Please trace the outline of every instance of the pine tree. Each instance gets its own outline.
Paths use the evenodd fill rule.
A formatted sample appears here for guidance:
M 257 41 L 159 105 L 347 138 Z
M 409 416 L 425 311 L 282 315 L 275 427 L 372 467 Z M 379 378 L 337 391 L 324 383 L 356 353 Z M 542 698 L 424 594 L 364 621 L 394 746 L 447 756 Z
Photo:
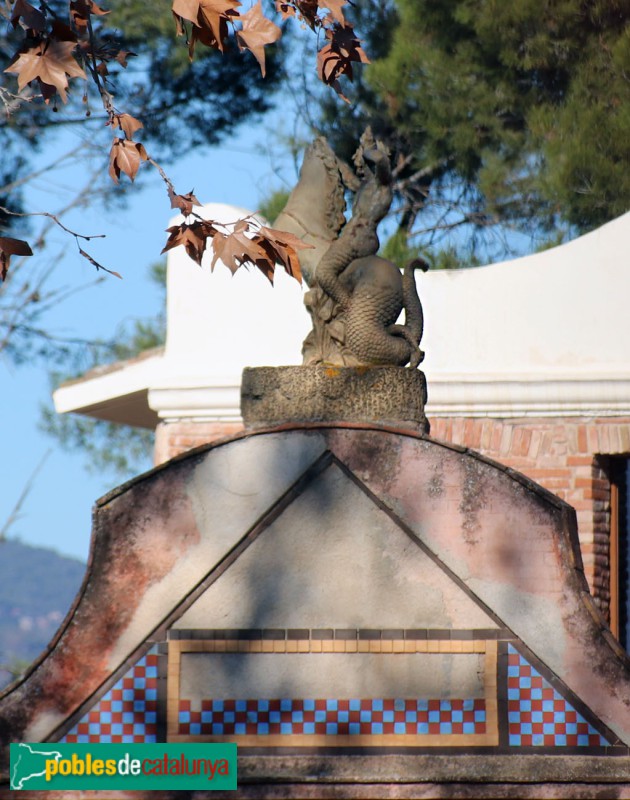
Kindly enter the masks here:
M 362 25 L 377 20 L 370 32 L 361 29 L 368 44 L 381 30 L 380 50 L 349 97 L 356 105 L 349 107 L 324 98 L 320 128 L 348 158 L 359 130 L 367 123 L 389 144 L 398 168 L 398 194 L 401 225 L 407 232 L 430 227 L 432 221 L 450 228 L 465 224 L 478 231 L 500 223 L 525 232 L 555 234 L 554 229 L 562 224 L 582 233 L 627 211 L 630 206 L 630 8 L 628 0 L 444 0 L 399 0 L 386 4 L 380 19 L 373 0 L 364 0 L 359 6 Z

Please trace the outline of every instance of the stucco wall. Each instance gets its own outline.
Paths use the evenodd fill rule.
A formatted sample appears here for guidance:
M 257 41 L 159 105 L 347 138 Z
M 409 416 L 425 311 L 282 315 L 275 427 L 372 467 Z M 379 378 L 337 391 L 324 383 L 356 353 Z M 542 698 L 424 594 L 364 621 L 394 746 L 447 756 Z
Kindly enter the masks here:
M 610 595 L 610 481 L 603 455 L 630 455 L 630 418 L 578 418 L 501 420 L 477 418 L 433 418 L 431 422 L 431 436 L 436 439 L 470 448 L 521 472 L 571 505 L 576 510 L 580 543 L 586 576 L 597 603 L 604 615 L 608 614 Z M 243 427 L 239 424 L 182 422 L 162 423 L 156 430 L 155 462 L 161 463 L 194 448 L 236 432 Z

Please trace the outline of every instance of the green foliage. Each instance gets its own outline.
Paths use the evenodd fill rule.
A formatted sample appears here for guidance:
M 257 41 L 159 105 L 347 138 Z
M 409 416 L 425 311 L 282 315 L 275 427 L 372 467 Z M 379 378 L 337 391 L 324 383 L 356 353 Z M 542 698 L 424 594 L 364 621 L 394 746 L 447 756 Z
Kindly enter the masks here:
M 285 190 L 275 190 L 260 202 L 258 210 L 262 217 L 273 224 L 285 206 L 289 196 L 289 192 Z
M 480 266 L 481 262 L 474 254 L 452 245 L 441 249 L 435 248 L 428 252 L 423 248 L 410 242 L 407 232 L 400 227 L 385 243 L 380 252 L 383 257 L 389 259 L 402 269 L 410 262 L 419 258 L 425 259 L 430 265 L 432 271 Z
M 321 128 L 342 156 L 349 157 L 359 132 L 368 122 L 390 147 L 397 167 L 398 208 L 403 227 L 412 230 L 420 212 L 424 228 L 439 226 L 448 231 L 462 224 L 478 231 L 500 225 L 532 234 L 551 235 L 560 221 L 584 232 L 628 210 L 630 204 L 630 4 L 625 0 L 509 0 L 397 0 L 395 10 L 388 3 L 383 15 L 373 16 L 372 38 L 382 29 L 381 49 L 352 94 L 353 108 L 327 98 L 322 105 Z M 360 3 L 363 24 L 369 24 L 373 1 Z
M 80 452 L 84 458 L 87 471 L 94 474 L 105 472 L 123 480 L 150 466 L 154 441 L 153 431 L 116 424 L 105 421 L 81 416 L 59 415 L 51 408 L 44 406 L 41 410 L 40 428 L 57 441 L 62 448 L 69 452 Z
M 424 255 L 421 248 L 410 243 L 408 234 L 403 228 L 398 228 L 394 234 L 389 237 L 381 249 L 380 254 L 385 258 L 391 261 L 401 268 L 404 268 L 407 263 Z
M 407 232 L 402 228 L 398 228 L 394 234 L 390 236 L 382 247 L 379 254 L 393 262 L 402 269 L 409 263 L 417 259 L 423 259 L 429 263 L 431 271 L 459 269 L 480 266 L 482 262 L 469 247 L 458 247 L 452 244 L 442 248 L 437 247 L 428 249 L 412 242 Z
M 430 259 L 430 269 L 433 271 L 438 270 L 457 269 L 480 266 L 482 262 L 474 254 L 462 252 L 452 245 L 433 253 Z

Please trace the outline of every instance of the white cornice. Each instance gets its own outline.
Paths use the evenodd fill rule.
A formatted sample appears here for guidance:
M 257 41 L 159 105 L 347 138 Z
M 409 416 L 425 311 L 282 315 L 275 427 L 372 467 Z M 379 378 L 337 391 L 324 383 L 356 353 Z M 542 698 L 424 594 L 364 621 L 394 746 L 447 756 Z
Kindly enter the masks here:
M 428 376 L 428 394 L 427 415 L 435 417 L 449 417 L 456 416 L 501 418 L 553 416 L 630 416 L 630 375 L 596 376 L 591 377 L 579 376 L 521 375 L 507 376 L 482 376 L 446 375 Z
M 188 384 L 184 383 L 174 386 L 149 389 L 148 401 L 151 408 L 155 411 L 162 422 L 171 422 L 180 420 L 199 421 L 240 421 L 240 376 L 234 378 L 212 379 L 212 385 L 203 385 L 196 381 Z

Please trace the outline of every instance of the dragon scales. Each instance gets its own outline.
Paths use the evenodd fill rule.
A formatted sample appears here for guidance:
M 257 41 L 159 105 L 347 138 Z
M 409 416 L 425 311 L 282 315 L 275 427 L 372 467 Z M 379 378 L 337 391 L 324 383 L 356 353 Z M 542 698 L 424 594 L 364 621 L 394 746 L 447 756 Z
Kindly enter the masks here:
M 388 211 L 392 201 L 391 175 L 388 155 L 380 143 L 374 141 L 370 131 L 365 132 L 355 159 L 356 173 L 337 159 L 325 139 L 317 138 L 306 151 L 298 182 L 274 227 L 294 233 L 312 248 L 300 251 L 300 264 L 309 289 L 305 297 L 305 304 L 312 318 L 313 328 L 303 343 L 303 361 L 304 365 L 365 366 L 388 365 L 417 367 L 424 356 L 419 346 L 423 328 L 423 314 L 414 279 L 414 269 L 428 267 L 420 258 L 407 265 L 403 274 L 393 262 L 376 255 L 379 245 L 376 228 Z M 351 218 L 346 222 L 344 194 L 347 189 L 354 193 Z M 403 308 L 405 312 L 405 324 L 396 324 Z

